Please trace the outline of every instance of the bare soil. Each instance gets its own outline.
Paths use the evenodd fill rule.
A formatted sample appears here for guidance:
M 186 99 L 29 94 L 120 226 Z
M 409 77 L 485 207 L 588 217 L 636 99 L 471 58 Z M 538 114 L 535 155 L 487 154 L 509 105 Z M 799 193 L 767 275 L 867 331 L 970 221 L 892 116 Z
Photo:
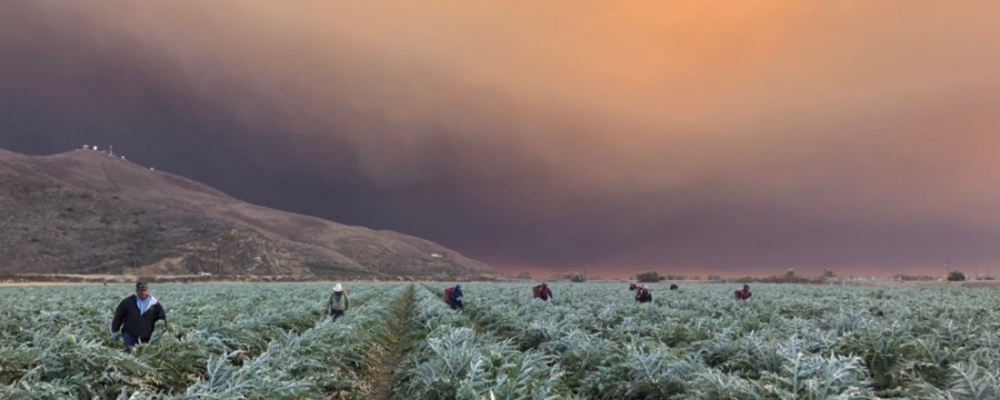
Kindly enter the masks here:
M 394 390 L 394 376 L 401 364 L 406 351 L 413 345 L 407 342 L 409 336 L 405 334 L 409 319 L 413 311 L 415 295 L 415 286 L 411 284 L 397 309 L 395 317 L 390 323 L 392 327 L 391 332 L 393 332 L 389 339 L 388 355 L 383 361 L 381 365 L 377 366 L 371 378 L 371 383 L 373 398 L 379 400 L 392 400 L 396 398 Z

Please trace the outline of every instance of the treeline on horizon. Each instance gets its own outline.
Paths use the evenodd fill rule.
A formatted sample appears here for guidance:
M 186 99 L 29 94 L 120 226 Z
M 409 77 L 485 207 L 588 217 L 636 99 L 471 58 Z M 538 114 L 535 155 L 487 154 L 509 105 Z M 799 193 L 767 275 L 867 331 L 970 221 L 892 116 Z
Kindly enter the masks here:
M 794 269 L 790 269 L 784 275 L 757 276 L 741 276 L 725 277 L 715 274 L 709 274 L 704 280 L 701 275 L 664 274 L 654 270 L 644 271 L 631 276 L 626 280 L 644 283 L 652 283 L 668 281 L 696 281 L 766 283 L 783 283 L 816 284 L 857 279 L 862 280 L 868 278 L 860 277 L 839 277 L 831 270 L 824 269 L 823 273 L 818 276 L 797 275 Z M 986 281 L 996 280 L 991 276 L 967 277 L 962 271 L 952 271 L 940 278 L 927 275 L 912 275 L 900 274 L 894 275 L 891 279 L 896 281 L 907 282 L 936 281 L 940 280 L 955 281 L 977 280 Z M 604 280 L 599 276 L 588 276 L 583 273 L 569 273 L 550 276 L 548 280 L 559 281 L 582 282 L 590 280 Z M 532 280 L 531 274 L 526 272 L 518 275 L 515 279 L 526 280 Z

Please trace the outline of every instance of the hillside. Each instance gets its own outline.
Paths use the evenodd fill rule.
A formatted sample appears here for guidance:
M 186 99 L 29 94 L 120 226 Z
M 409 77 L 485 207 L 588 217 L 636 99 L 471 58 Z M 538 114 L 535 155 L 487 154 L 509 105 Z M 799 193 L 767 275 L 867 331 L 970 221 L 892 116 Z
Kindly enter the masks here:
M 377 231 L 248 204 L 200 183 L 171 174 L 147 169 L 99 151 L 81 150 L 50 156 L 27 156 L 0 150 L 0 235 L 0 273 L 43 273 L 106 274 L 110 273 L 181 274 L 208 272 L 215 274 L 314 276 L 414 276 L 441 277 L 491 274 L 490 267 L 432 242 L 390 231 Z

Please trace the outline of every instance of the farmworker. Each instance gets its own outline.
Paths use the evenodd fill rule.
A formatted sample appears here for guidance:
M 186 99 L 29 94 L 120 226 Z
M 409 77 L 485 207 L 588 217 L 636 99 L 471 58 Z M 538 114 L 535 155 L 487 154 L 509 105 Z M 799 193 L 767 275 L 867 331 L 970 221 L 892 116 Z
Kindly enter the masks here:
M 631 283 L 629 287 L 629 291 L 636 291 L 637 289 L 637 285 L 635 283 Z
M 112 322 L 112 340 L 117 341 L 124 337 L 125 353 L 131 353 L 132 349 L 136 344 L 147 343 L 151 341 L 156 322 L 161 320 L 167 323 L 165 310 L 155 297 L 150 294 L 148 284 L 144 282 L 137 282 L 136 287 L 136 293 L 124 299 L 119 303 Z
M 454 287 L 446 290 L 446 299 L 449 306 L 453 309 L 464 309 L 463 298 L 463 294 L 461 288 L 458 284 Z
M 670 290 L 678 290 L 679 288 L 677 284 L 671 284 L 670 286 Z
M 736 300 L 743 301 L 749 300 L 751 298 L 752 294 L 748 285 L 746 283 L 741 290 L 737 290 L 734 292 Z
M 553 296 L 551 289 L 544 282 L 539 285 L 533 287 L 534 298 L 543 300 L 544 301 L 548 301 Z
M 635 298 L 636 302 L 641 303 L 647 303 L 652 302 L 652 296 L 650 290 L 644 285 L 637 287 L 636 292 Z
M 345 312 L 349 310 L 350 306 L 350 299 L 348 293 L 344 292 L 341 284 L 337 283 L 334 287 L 333 292 L 330 297 L 328 303 L 328 315 L 335 320 L 344 316 Z

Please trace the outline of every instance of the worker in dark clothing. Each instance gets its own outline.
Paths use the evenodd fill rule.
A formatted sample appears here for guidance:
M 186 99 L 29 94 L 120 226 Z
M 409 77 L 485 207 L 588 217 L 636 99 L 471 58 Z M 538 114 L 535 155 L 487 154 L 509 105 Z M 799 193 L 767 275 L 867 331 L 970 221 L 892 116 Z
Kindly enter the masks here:
M 128 354 L 136 344 L 147 343 L 151 341 L 156 322 L 161 320 L 167 323 L 165 310 L 155 297 L 150 294 L 148 286 L 145 282 L 137 282 L 136 287 L 136 293 L 124 299 L 119 303 L 112 322 L 112 340 L 116 341 L 124 337 L 125 350 Z
M 637 286 L 635 283 L 631 283 L 629 287 L 629 291 L 636 291 L 638 287 Z
M 447 298 L 449 306 L 453 309 L 458 310 L 464 310 L 463 298 L 463 294 L 460 285 L 456 285 L 454 288 L 450 288 L 447 292 Z
M 652 296 L 650 290 L 644 286 L 639 286 L 636 290 L 635 300 L 639 303 L 647 303 L 652 302 Z
M 745 284 L 742 290 L 736 290 L 734 293 L 736 300 L 743 301 L 749 300 L 752 296 L 749 286 Z
M 671 284 L 670 286 L 670 290 L 678 290 L 679 288 L 677 284 Z
M 548 301 L 552 296 L 552 290 L 548 287 L 546 283 L 543 283 L 534 287 L 533 288 L 534 298 L 540 299 L 544 301 Z

